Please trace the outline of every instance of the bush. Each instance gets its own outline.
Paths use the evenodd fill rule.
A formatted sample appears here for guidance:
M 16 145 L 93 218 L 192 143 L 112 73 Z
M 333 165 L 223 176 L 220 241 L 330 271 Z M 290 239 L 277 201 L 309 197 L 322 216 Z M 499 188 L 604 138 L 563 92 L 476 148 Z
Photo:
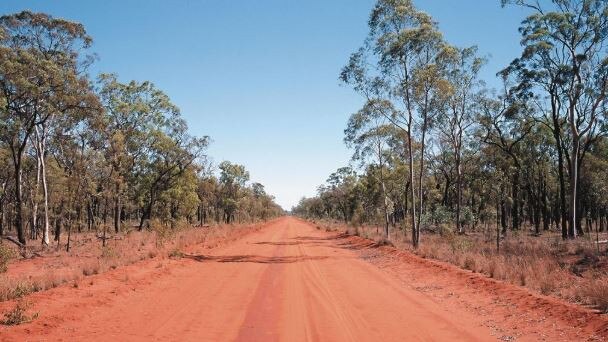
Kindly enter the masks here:
M 461 215 L 460 220 L 462 225 L 470 226 L 474 224 L 477 220 L 477 219 L 474 213 L 470 207 L 466 206 L 465 206 L 461 208 Z
M 475 259 L 471 254 L 467 254 L 464 259 L 463 266 L 464 268 L 468 270 L 475 271 L 476 269 L 476 264 L 477 264 Z
M 28 315 L 27 312 L 29 305 L 24 301 L 20 300 L 13 309 L 8 312 L 4 314 L 4 319 L 0 321 L 4 325 L 17 325 L 30 322 L 38 317 L 38 313 L 34 313 L 33 315 Z
M 604 313 L 608 313 L 608 280 L 604 279 L 591 282 L 581 288 L 581 293 L 577 296 L 585 298 L 587 302 L 595 306 Z
M 159 248 L 163 247 L 165 243 L 173 237 L 174 233 L 174 229 L 171 228 L 171 226 L 163 223 L 158 220 L 152 220 L 150 223 L 151 230 L 155 232 L 156 236 L 156 247 Z
M 13 250 L 8 247 L 8 246 L 4 244 L 0 244 L 0 273 L 3 273 L 7 271 L 9 262 L 14 256 Z
M 174 249 L 167 255 L 171 258 L 179 259 L 183 257 L 185 255 L 178 249 Z
M 113 259 L 118 257 L 119 256 L 117 252 L 117 251 L 110 247 L 106 246 L 107 247 L 103 247 L 102 252 L 102 258 L 107 259 Z
M 423 214 L 421 221 L 427 224 L 434 224 L 438 225 L 447 224 L 453 222 L 453 213 L 447 207 L 443 206 L 437 206 L 431 213 L 427 213 Z
M 11 298 L 20 298 L 34 292 L 39 289 L 38 283 L 35 289 L 30 283 L 24 282 L 20 282 L 15 285 L 13 289 L 12 288 Z

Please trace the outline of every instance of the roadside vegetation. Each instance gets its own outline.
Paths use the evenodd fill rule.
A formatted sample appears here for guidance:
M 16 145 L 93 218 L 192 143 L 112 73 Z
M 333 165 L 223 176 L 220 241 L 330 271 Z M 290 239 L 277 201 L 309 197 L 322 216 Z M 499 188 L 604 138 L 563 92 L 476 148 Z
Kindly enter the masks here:
M 474 47 L 456 47 L 447 42 L 431 16 L 417 9 L 411 0 L 378 0 L 369 18 L 369 34 L 360 49 L 353 53 L 340 74 L 340 79 L 362 96 L 364 103 L 360 110 L 351 115 L 345 130 L 345 142 L 353 151 L 352 163 L 337 170 L 320 186 L 316 197 L 302 199 L 292 212 L 302 217 L 313 220 L 338 220 L 354 234 L 382 241 L 427 257 L 447 261 L 464 268 L 579 303 L 590 304 L 604 311 L 608 311 L 608 203 L 606 194 L 608 181 L 608 2 L 599 0 L 502 1 L 502 6 L 520 6 L 529 14 L 520 25 L 522 54 L 501 70 L 494 70 L 502 84 L 498 89 L 490 89 L 480 75 L 488 59 Z
M 200 247 L 213 248 L 237 239 L 243 235 L 261 229 L 260 223 L 231 225 L 222 224 L 201 228 L 185 224 L 169 229 L 163 225 L 153 224 L 153 229 L 140 232 L 136 231 L 112 236 L 103 247 L 98 241 L 94 232 L 85 232 L 75 235 L 72 248 L 69 253 L 55 248 L 41 251 L 39 258 L 15 260 L 8 271 L 0 275 L 0 301 L 19 299 L 29 294 L 54 288 L 68 283 L 77 288 L 83 281 L 90 282 L 87 278 L 123 266 L 150 259 L 157 260 L 160 266 L 166 258 L 178 258 L 190 248 Z
M 211 138 L 192 136 L 179 109 L 164 92 L 148 81 L 123 81 L 115 74 L 90 75 L 90 68 L 97 58 L 89 51 L 93 41 L 81 24 L 40 13 L 25 11 L 0 17 L 0 300 L 20 297 L 30 292 L 49 288 L 134 261 L 169 253 L 180 246 L 233 235 L 233 224 L 252 223 L 276 217 L 284 213 L 260 183 L 251 182 L 248 172 L 243 166 L 226 161 L 214 166 L 206 153 Z M 13 274 L 12 265 L 30 258 L 44 260 L 31 262 L 37 266 L 23 274 Z M 11 323 L 24 319 L 22 307 L 5 321 Z M 47 256 L 57 257 L 54 265 Z

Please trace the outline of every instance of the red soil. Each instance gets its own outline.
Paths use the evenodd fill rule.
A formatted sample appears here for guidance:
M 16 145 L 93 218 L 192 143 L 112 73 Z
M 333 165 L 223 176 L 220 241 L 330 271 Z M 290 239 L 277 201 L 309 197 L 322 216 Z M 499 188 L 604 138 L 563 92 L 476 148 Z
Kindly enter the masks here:
M 0 327 L 0 341 L 78 340 L 97 341 L 120 340 L 227 341 L 338 341 L 349 340 L 372 341 L 447 340 L 462 341 L 508 339 L 565 341 L 608 338 L 608 319 L 586 309 L 530 293 L 523 289 L 496 281 L 441 263 L 429 261 L 387 247 L 375 248 L 367 240 L 320 231 L 309 224 L 293 218 L 283 218 L 230 244 L 212 249 L 194 246 L 186 250 L 184 258 L 173 260 L 148 260 L 80 280 L 76 288 L 71 284 L 31 295 L 26 298 L 32 305 L 30 311 L 40 313 L 33 322 L 11 327 Z M 0 313 L 10 310 L 15 302 L 0 303 Z

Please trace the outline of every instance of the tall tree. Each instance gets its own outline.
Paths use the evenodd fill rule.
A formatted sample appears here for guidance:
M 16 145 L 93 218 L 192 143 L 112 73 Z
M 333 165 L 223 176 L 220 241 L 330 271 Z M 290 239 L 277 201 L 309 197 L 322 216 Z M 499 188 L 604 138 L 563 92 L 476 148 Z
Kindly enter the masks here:
M 608 2 L 601 0 L 551 0 L 548 5 L 532 0 L 502 0 L 503 5 L 511 3 L 530 9 L 532 13 L 523 21 L 520 29 L 524 51 L 521 57 L 513 62 L 510 69 L 517 73 L 522 83 L 521 87 L 537 95 L 541 101 L 546 100 L 550 103 L 551 117 L 551 124 L 556 140 L 558 154 L 564 151 L 567 155 L 570 191 L 568 236 L 573 239 L 577 234 L 579 204 L 577 200 L 578 194 L 579 173 L 585 154 L 600 135 L 605 135 L 604 123 L 608 89 Z M 567 140 L 560 136 L 563 121 L 567 123 L 568 129 Z M 569 150 L 563 143 L 569 143 Z M 561 193 L 565 193 L 563 183 Z M 563 231 L 565 225 L 562 221 Z
M 380 113 L 386 109 L 381 107 L 385 103 L 369 100 L 360 111 L 351 115 L 345 133 L 344 139 L 348 146 L 354 148 L 353 159 L 359 161 L 365 165 L 369 158 L 372 157 L 372 163 L 377 164 L 378 170 L 379 181 L 382 193 L 384 228 L 384 234 L 385 238 L 389 239 L 389 206 L 385 181 L 385 159 L 387 139 L 393 134 L 393 130 L 385 116 Z
M 373 8 L 368 24 L 370 31 L 363 47 L 352 55 L 346 67 L 342 70 L 341 78 L 345 83 L 353 85 L 354 89 L 367 97 L 386 101 L 388 110 L 383 112 L 387 120 L 402 131 L 407 149 L 407 159 L 409 167 L 410 197 L 411 205 L 410 212 L 413 245 L 418 246 L 420 239 L 420 231 L 417 216 L 417 204 L 422 208 L 422 179 L 424 172 L 424 144 L 430 114 L 432 107 L 429 95 L 437 79 L 436 59 L 445 45 L 436 23 L 429 15 L 416 9 L 411 0 L 379 0 Z M 415 146 L 418 132 L 421 146 L 418 187 L 415 186 Z M 422 124 L 417 130 L 417 120 Z
M 25 244 L 23 198 L 23 156 L 30 138 L 37 128 L 44 125 L 54 115 L 70 115 L 74 109 L 96 106 L 96 98 L 91 91 L 88 79 L 81 71 L 90 61 L 79 53 L 90 45 L 91 40 L 82 25 L 53 17 L 45 14 L 24 11 L 20 13 L 0 17 L 0 84 L 2 109 L 0 113 L 0 136 L 8 145 L 11 151 L 15 182 L 16 225 L 19 243 Z M 45 224 L 43 243 L 48 243 L 48 220 Z
M 447 53 L 446 60 L 449 85 L 444 93 L 448 93 L 445 108 L 439 116 L 438 130 L 445 137 L 452 149 L 454 160 L 456 175 L 457 198 L 456 203 L 456 232 L 464 233 L 461 217 L 461 210 L 463 198 L 463 169 L 462 164 L 464 143 L 471 136 L 469 131 L 475 120 L 476 105 L 479 101 L 482 84 L 479 79 L 479 71 L 485 62 L 483 58 L 477 57 L 477 47 L 454 49 Z

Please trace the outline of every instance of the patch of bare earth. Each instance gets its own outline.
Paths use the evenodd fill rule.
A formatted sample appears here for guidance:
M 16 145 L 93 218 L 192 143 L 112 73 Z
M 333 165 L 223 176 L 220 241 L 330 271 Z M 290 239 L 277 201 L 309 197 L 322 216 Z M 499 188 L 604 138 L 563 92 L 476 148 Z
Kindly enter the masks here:
M 535 293 L 529 289 L 490 278 L 484 274 L 460 268 L 447 262 L 428 259 L 390 246 L 379 246 L 374 240 L 342 233 L 337 236 L 343 246 L 357 251 L 362 258 L 402 281 L 403 286 L 407 286 L 436 299 L 442 306 L 464 308 L 473 313 L 482 324 L 490 328 L 497 339 L 506 341 L 519 340 L 544 341 L 572 341 L 576 340 L 599 341 L 608 340 L 608 318 L 596 310 L 570 303 L 556 298 Z

